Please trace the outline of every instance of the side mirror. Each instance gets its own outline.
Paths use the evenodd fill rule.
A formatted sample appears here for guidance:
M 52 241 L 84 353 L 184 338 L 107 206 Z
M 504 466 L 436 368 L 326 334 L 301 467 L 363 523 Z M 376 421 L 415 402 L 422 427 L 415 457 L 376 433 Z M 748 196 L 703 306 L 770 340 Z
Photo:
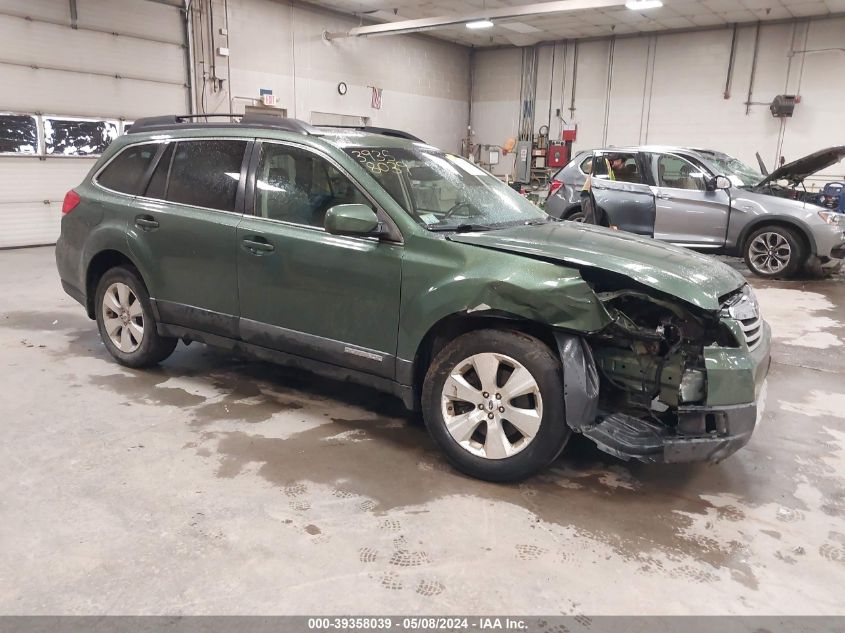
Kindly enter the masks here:
M 356 236 L 369 235 L 378 235 L 380 231 L 380 224 L 376 213 L 369 207 L 363 204 L 341 204 L 331 207 L 326 213 L 324 223 L 325 230 L 331 234 Z
M 716 190 L 726 190 L 732 188 L 732 183 L 729 178 L 723 175 L 718 175 L 709 180 L 710 189 L 715 191 Z

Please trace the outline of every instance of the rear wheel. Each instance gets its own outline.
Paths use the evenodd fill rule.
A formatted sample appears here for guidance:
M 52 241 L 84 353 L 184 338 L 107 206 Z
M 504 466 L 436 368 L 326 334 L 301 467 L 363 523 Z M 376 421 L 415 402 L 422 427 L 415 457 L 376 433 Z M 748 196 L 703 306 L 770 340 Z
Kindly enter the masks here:
M 152 312 L 150 300 L 145 286 L 135 271 L 129 268 L 118 267 L 111 269 L 104 274 L 97 285 L 95 311 L 99 331 L 106 348 L 116 361 L 127 366 L 139 368 L 153 366 L 166 358 L 173 352 L 178 340 L 159 336 L 156 330 L 156 322 Z
M 803 242 L 794 229 L 779 226 L 765 226 L 753 232 L 746 241 L 744 257 L 746 264 L 754 274 L 764 278 L 791 277 L 799 270 L 807 255 Z
M 423 415 L 427 428 L 456 468 L 476 478 L 500 482 L 520 480 L 532 475 L 546 466 L 561 453 L 571 433 L 565 421 L 561 364 L 549 348 L 539 340 L 520 332 L 504 330 L 480 330 L 459 336 L 437 354 L 426 375 L 422 396 Z
M 585 211 L 579 209 L 567 215 L 566 220 L 581 223 L 585 222 L 586 216 Z

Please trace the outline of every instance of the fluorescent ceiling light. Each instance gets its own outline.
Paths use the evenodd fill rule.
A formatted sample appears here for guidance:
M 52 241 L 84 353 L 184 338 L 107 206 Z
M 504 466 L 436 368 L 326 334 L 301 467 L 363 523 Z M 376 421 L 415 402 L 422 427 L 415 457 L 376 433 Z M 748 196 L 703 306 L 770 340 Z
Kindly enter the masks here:
M 471 29 L 481 29 L 490 28 L 494 26 L 493 22 L 484 18 L 483 20 L 472 21 L 465 24 L 466 28 Z
M 660 0 L 627 0 L 625 4 L 626 8 L 636 11 L 659 8 L 663 6 L 663 2 Z

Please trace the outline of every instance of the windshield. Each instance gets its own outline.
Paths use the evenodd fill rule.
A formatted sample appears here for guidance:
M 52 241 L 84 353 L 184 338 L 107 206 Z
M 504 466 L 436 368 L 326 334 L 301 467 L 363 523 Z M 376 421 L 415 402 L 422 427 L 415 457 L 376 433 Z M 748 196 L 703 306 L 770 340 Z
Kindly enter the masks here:
M 763 179 L 763 175 L 758 171 L 743 163 L 739 160 L 726 154 L 713 152 L 707 152 L 705 156 L 717 169 L 718 174 L 727 176 L 732 182 L 734 186 L 740 187 L 757 185 Z
M 344 150 L 364 167 L 410 216 L 427 229 L 437 231 L 466 230 L 481 230 L 548 220 L 547 214 L 492 175 L 460 157 L 433 150 L 418 148 L 371 148 L 351 147 Z

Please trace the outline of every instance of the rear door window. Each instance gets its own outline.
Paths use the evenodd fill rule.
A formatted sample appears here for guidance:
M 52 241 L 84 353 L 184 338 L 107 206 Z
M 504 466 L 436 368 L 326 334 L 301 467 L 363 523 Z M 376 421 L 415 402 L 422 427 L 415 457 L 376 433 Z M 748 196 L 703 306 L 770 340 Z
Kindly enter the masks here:
M 138 195 L 146 173 L 159 147 L 157 143 L 150 143 L 131 146 L 120 152 L 97 177 L 97 182 L 102 186 L 115 191 L 132 195 Z
M 246 145 L 246 141 L 236 140 L 193 140 L 177 142 L 167 182 L 166 200 L 183 204 L 226 211 L 234 211 L 236 197 Z

